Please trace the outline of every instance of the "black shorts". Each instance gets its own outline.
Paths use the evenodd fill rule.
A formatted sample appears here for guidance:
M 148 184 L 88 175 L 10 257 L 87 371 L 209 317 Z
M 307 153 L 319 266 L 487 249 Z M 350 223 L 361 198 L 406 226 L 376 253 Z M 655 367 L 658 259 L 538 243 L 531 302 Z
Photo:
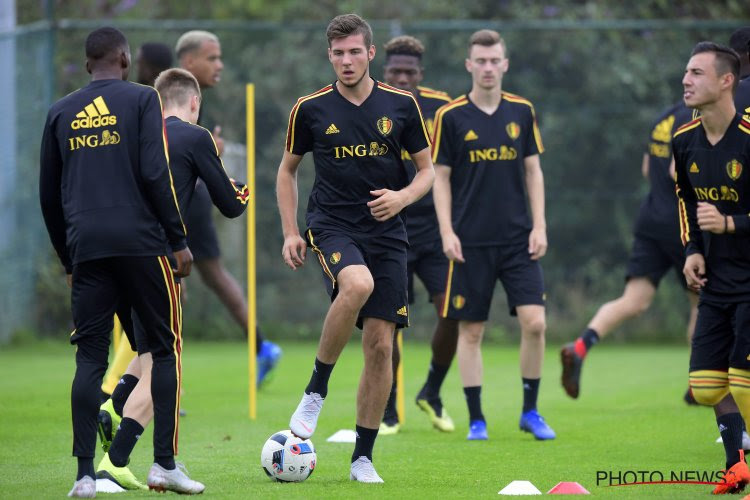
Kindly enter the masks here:
M 220 257 L 221 253 L 216 230 L 213 220 L 213 205 L 205 183 L 197 181 L 194 194 L 184 220 L 187 230 L 187 244 L 193 255 L 194 261 L 213 259 Z
M 636 234 L 627 266 L 626 281 L 632 278 L 643 277 L 647 278 L 653 283 L 654 287 L 658 287 L 660 281 L 670 268 L 674 269 L 677 275 L 679 283 L 686 289 L 686 281 L 683 274 L 683 270 L 685 258 L 684 248 L 679 240 L 669 241 L 651 238 Z
M 464 264 L 451 261 L 447 280 L 445 301 L 440 315 L 451 319 L 473 321 L 487 321 L 496 282 L 500 280 L 505 290 L 511 315 L 516 315 L 516 307 L 524 305 L 545 305 L 545 297 L 543 273 L 538 261 L 531 260 L 527 250 L 528 246 L 525 244 L 512 246 L 472 247 L 463 249 Z
M 72 307 L 75 330 L 69 341 L 74 344 L 84 341 L 109 344 L 115 312 L 124 320 L 123 324 L 132 348 L 140 353 L 153 352 L 155 357 L 174 354 L 179 358 L 181 347 L 181 332 L 182 316 L 178 285 L 173 280 L 169 262 L 165 256 L 154 257 L 115 257 L 99 259 L 76 264 L 73 269 Z M 125 311 L 129 304 L 143 322 L 141 337 L 129 321 Z
M 695 331 L 692 341 L 690 361 L 690 371 L 705 370 L 725 371 L 729 368 L 750 369 L 750 362 L 747 358 L 750 354 L 750 302 L 732 303 L 707 301 L 701 298 L 698 307 L 698 314 Z
M 429 301 L 432 302 L 432 298 L 445 292 L 445 285 L 448 272 L 449 262 L 442 250 L 442 244 L 440 240 L 412 246 L 407 250 L 407 267 L 409 304 L 414 304 L 414 275 L 416 274 L 424 285 L 429 295 Z
M 308 244 L 316 254 L 320 263 L 327 292 L 333 302 L 338 292 L 336 277 L 341 270 L 350 265 L 365 265 L 372 275 L 374 282 L 373 292 L 360 311 L 357 321 L 358 328 L 362 329 L 363 319 L 368 317 L 381 319 L 395 323 L 397 328 L 408 327 L 407 280 L 407 244 L 400 240 L 364 235 L 353 236 L 340 231 L 309 229 L 306 233 Z

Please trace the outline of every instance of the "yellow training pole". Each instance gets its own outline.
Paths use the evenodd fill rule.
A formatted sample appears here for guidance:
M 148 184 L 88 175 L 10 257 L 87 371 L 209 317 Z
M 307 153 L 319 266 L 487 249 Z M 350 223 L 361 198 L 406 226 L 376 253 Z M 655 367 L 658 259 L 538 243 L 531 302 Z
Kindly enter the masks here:
M 248 317 L 247 326 L 249 366 L 249 419 L 256 420 L 256 384 L 257 376 L 256 355 L 257 351 L 256 338 L 256 269 L 255 252 L 256 248 L 255 231 L 256 222 L 255 203 L 257 193 L 255 183 L 255 115 L 254 84 L 250 83 L 246 85 L 246 128 L 247 184 L 250 194 L 247 209 L 247 282 L 248 304 Z
M 397 397 L 396 405 L 400 424 L 403 425 L 405 422 L 405 399 L 403 367 L 404 363 L 403 338 L 402 330 L 398 330 L 397 335 L 397 344 L 400 355 L 400 360 L 396 371 Z
M 113 341 L 114 352 L 117 352 L 123 333 L 122 326 L 116 314 L 114 317 Z

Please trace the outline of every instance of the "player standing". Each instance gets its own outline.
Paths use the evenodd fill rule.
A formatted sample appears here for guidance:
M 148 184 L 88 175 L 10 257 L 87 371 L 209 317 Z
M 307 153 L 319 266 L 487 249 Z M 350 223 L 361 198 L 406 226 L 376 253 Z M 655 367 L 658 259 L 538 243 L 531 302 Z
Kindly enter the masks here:
M 673 144 L 678 190 L 680 229 L 686 253 L 684 272 L 688 287 L 700 292 L 697 320 L 690 358 L 690 385 L 696 401 L 714 408 L 726 455 L 725 483 L 716 487 L 713 493 L 733 493 L 741 491 L 750 480 L 750 474 L 741 448 L 743 421 L 750 417 L 750 362 L 746 357 L 750 346 L 750 238 L 750 182 L 745 167 L 750 164 L 750 122 L 737 113 L 732 97 L 739 79 L 740 59 L 732 49 L 710 42 L 701 42 L 694 47 L 683 80 L 685 105 L 699 111 L 701 116 L 679 128 L 674 135 Z
M 539 156 L 543 149 L 533 106 L 527 99 L 502 91 L 502 79 L 508 68 L 505 42 L 496 31 L 481 30 L 471 35 L 465 67 L 472 76 L 472 90 L 438 110 L 435 120 L 433 161 L 436 165 L 436 181 L 433 191 L 444 251 L 451 262 L 442 314 L 459 321 L 458 361 L 470 416 L 469 440 L 488 440 L 486 421 L 481 409 L 482 364 L 481 343 L 496 282 L 500 279 L 506 291 L 511 314 L 517 315 L 521 329 L 520 361 L 523 392 L 523 406 L 519 425 L 522 431 L 530 432 L 539 440 L 555 439 L 555 434 L 536 410 L 545 341 L 545 297 L 542 270 L 538 260 L 545 255 L 547 247 L 546 224 L 544 210 L 544 185 Z
M 420 278 L 438 312 L 438 319 L 432 339 L 432 357 L 427 381 L 416 397 L 417 405 L 427 413 L 433 425 L 441 431 L 449 432 L 454 430 L 453 421 L 444 409 L 439 395 L 441 386 L 455 354 L 457 338 L 457 321 L 439 316 L 439 311 L 443 301 L 448 262 L 442 251 L 439 231 L 431 191 L 406 209 L 406 228 L 409 241 L 407 256 L 407 266 L 409 305 L 414 303 L 414 274 Z M 387 84 L 412 93 L 419 104 L 429 133 L 432 133 L 434 115 L 438 108 L 450 101 L 448 94 L 419 85 L 423 78 L 422 58 L 425 46 L 417 39 L 410 36 L 398 36 L 384 44 L 386 61 L 384 67 L 384 79 Z M 385 435 L 398 433 L 400 427 L 399 417 L 396 408 L 396 370 L 400 362 L 400 353 L 394 336 L 393 353 L 393 382 L 379 433 Z M 411 181 L 416 172 L 407 153 L 401 152 Z
M 55 103 L 48 114 L 41 146 L 40 201 L 49 236 L 72 282 L 72 310 L 75 329 L 70 340 L 76 347 L 76 371 L 71 393 L 74 442 L 73 453 L 78 459 L 78 472 L 70 497 L 95 497 L 94 462 L 99 391 L 106 368 L 115 309 L 121 297 L 129 301 L 142 320 L 153 360 L 152 396 L 155 402 L 154 465 L 169 474 L 178 474 L 173 457 L 177 450 L 177 432 L 181 343 L 180 320 L 181 308 L 174 285 L 172 269 L 165 254 L 167 240 L 175 255 L 177 276 L 188 276 L 192 262 L 169 171 L 160 101 L 155 89 L 123 81 L 129 73 L 130 55 L 127 39 L 117 29 L 105 27 L 91 32 L 86 39 L 86 67 L 93 81 Z
M 356 440 L 349 479 L 370 483 L 382 481 L 372 465 L 372 451 L 388 396 L 392 375 L 391 359 L 394 330 L 408 324 L 406 263 L 408 242 L 401 211 L 424 195 L 430 188 L 434 177 L 427 131 L 414 95 L 372 80 L 368 67 L 375 55 L 371 27 L 355 13 L 335 17 L 327 27 L 328 54 L 337 78 L 335 82 L 314 93 L 299 99 L 290 114 L 285 151 L 278 170 L 277 193 L 284 238 L 282 257 L 292 270 L 303 265 L 307 244 L 317 255 L 332 302 L 324 322 L 311 379 L 290 422 L 291 431 L 305 439 L 313 434 L 326 395 L 330 374 L 355 325 L 362 329 L 364 364 L 357 396 Z M 297 224 L 297 170 L 304 154 L 313 151 L 316 174 L 307 209 L 307 242 L 301 237 Z M 418 171 L 409 184 L 401 150 L 408 152 Z

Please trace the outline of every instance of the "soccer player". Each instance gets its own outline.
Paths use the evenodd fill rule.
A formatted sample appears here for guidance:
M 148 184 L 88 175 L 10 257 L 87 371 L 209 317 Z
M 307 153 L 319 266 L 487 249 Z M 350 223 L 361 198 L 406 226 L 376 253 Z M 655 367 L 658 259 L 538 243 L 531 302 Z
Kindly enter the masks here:
M 481 343 L 496 282 L 500 279 L 506 291 L 511 315 L 517 315 L 521 329 L 520 363 L 523 392 L 523 406 L 519 425 L 522 431 L 530 432 L 539 440 L 555 439 L 555 433 L 537 412 L 537 398 L 541 376 L 545 339 L 545 302 L 543 276 L 539 260 L 546 254 L 547 242 L 544 203 L 544 185 L 539 156 L 543 149 L 533 106 L 528 100 L 502 90 L 502 79 L 509 67 L 505 43 L 496 31 L 480 30 L 471 35 L 465 67 L 472 76 L 472 90 L 438 110 L 435 120 L 433 159 L 436 166 L 436 180 L 433 193 L 444 253 L 451 260 L 442 315 L 459 321 L 458 361 L 470 416 L 469 440 L 488 440 L 486 421 L 481 408 L 482 361 Z M 526 192 L 531 213 L 529 217 Z
M 750 256 L 748 249 L 750 230 L 750 181 L 744 166 L 750 165 L 750 121 L 736 112 L 733 97 L 739 78 L 740 58 L 732 49 L 710 42 L 701 42 L 694 47 L 683 80 L 685 105 L 700 112 L 700 117 L 680 127 L 674 134 L 673 141 L 681 235 L 686 253 L 684 272 L 688 287 L 700 292 L 697 320 L 690 357 L 690 384 L 695 399 L 702 404 L 714 406 L 717 424 L 725 447 L 727 471 L 724 476 L 724 484 L 717 486 L 714 493 L 733 493 L 741 491 L 750 480 L 750 475 L 742 449 L 742 426 L 750 417 L 750 361 L 747 357 L 750 338 Z
M 152 42 L 142 44 L 136 54 L 137 83 L 153 86 L 154 81 L 160 72 L 171 67 L 172 63 L 172 54 L 170 48 L 164 44 Z M 103 401 L 106 401 L 117 387 L 130 362 L 135 358 L 137 353 L 132 349 L 129 342 L 120 342 L 117 347 L 113 361 L 110 365 L 103 379 L 102 388 Z
M 123 33 L 105 26 L 90 33 L 85 41 L 86 67 L 93 81 L 58 101 L 50 108 L 43 134 L 40 163 L 40 203 L 50 239 L 68 275 L 72 288 L 71 304 L 75 329 L 70 340 L 76 347 L 76 372 L 72 387 L 73 455 L 78 457 L 78 473 L 69 497 L 95 497 L 94 466 L 99 390 L 106 367 L 115 309 L 120 298 L 129 301 L 144 325 L 147 344 L 153 358 L 152 395 L 155 402 L 154 469 L 176 474 L 177 420 L 181 336 L 179 318 L 181 311 L 173 281 L 173 270 L 165 255 L 168 242 L 174 254 L 177 276 L 188 276 L 192 263 L 168 165 L 160 101 L 156 90 L 126 81 L 130 65 L 130 51 Z
M 247 300 L 239 284 L 222 263 L 218 238 L 212 218 L 211 200 L 205 186 L 199 181 L 192 202 L 186 213 L 186 225 L 188 229 L 188 244 L 193 252 L 196 266 L 203 282 L 216 294 L 231 314 L 236 323 L 246 332 L 248 315 Z M 206 31 L 195 30 L 184 33 L 178 40 L 175 49 L 179 65 L 194 75 L 203 90 L 214 87 L 220 80 L 223 67 L 220 42 L 216 35 Z M 257 361 L 258 363 L 257 382 L 259 386 L 281 358 L 282 352 L 279 346 L 263 338 L 260 328 L 256 328 Z M 225 144 L 220 136 L 221 127 L 215 126 L 212 132 L 221 156 Z
M 216 146 L 209 131 L 195 124 L 200 108 L 201 92 L 195 76 L 184 70 L 175 68 L 167 70 L 158 76 L 155 86 L 162 99 L 166 121 L 166 131 L 169 138 L 169 157 L 178 203 L 182 211 L 188 210 L 194 193 L 196 181 L 200 179 L 206 186 L 213 202 L 226 217 L 234 218 L 244 213 L 249 195 L 247 185 L 235 185 L 226 174 Z M 109 450 L 97 469 L 97 478 L 110 480 L 125 489 L 137 489 L 138 483 L 127 467 L 128 458 L 137 440 L 153 416 L 152 402 L 148 394 L 150 356 L 144 352 L 129 367 L 123 379 L 137 383 L 131 394 L 125 395 L 126 401 L 117 400 L 124 396 L 117 390 L 114 395 L 115 407 L 120 410 L 114 418 L 123 417 L 110 448 L 102 432 L 102 439 L 105 450 Z M 175 482 L 175 490 L 184 493 L 200 493 L 204 487 L 199 483 L 184 480 Z M 136 338 L 142 335 L 140 321 L 135 321 Z
M 441 386 L 455 354 L 457 338 L 457 321 L 439 316 L 439 308 L 443 301 L 448 262 L 442 251 L 440 236 L 431 193 L 429 193 L 406 209 L 406 227 L 409 243 L 407 254 L 407 267 L 409 304 L 414 304 L 414 274 L 420 278 L 438 312 L 438 319 L 432 339 L 432 358 L 427 381 L 416 398 L 417 405 L 427 413 L 433 425 L 441 431 L 449 432 L 454 430 L 453 421 L 444 409 L 439 395 Z M 448 94 L 419 85 L 423 78 L 422 58 L 425 46 L 417 39 L 410 36 L 397 36 L 385 44 L 384 80 L 386 84 L 412 93 L 417 99 L 430 134 L 435 113 L 439 107 L 450 101 Z M 399 417 L 396 408 L 396 371 L 400 361 L 400 353 L 394 336 L 393 353 L 393 382 L 379 433 L 383 435 L 396 434 L 400 428 Z M 407 153 L 403 151 L 402 155 L 411 180 L 416 172 Z
M 661 113 L 650 130 L 648 149 L 644 154 L 642 164 L 642 173 L 649 179 L 651 188 L 649 193 L 642 203 L 635 224 L 633 245 L 627 267 L 625 288 L 621 296 L 601 306 L 577 340 L 564 346 L 561 351 L 562 373 L 561 382 L 567 394 L 573 398 L 579 397 L 581 369 L 583 361 L 591 348 L 621 323 L 646 311 L 650 306 L 660 281 L 671 268 L 678 272 L 680 283 L 685 286 L 682 270 L 685 258 L 680 237 L 674 179 L 670 171 L 671 161 L 671 137 L 677 128 L 692 119 L 692 111 L 681 102 Z M 697 313 L 697 294 L 687 291 L 691 308 L 687 329 L 688 343 L 692 337 Z M 689 404 L 695 404 L 689 390 L 684 397 Z
M 141 84 L 146 85 L 153 86 L 158 75 L 162 72 L 172 67 L 173 61 L 172 52 L 169 46 L 162 43 L 154 42 L 147 42 L 140 46 L 136 54 L 136 81 Z
M 308 439 L 313 433 L 326 396 L 331 372 L 355 325 L 362 329 L 364 364 L 357 396 L 356 439 L 349 479 L 369 483 L 383 482 L 372 464 L 372 451 L 392 382 L 392 346 L 394 330 L 408 325 L 406 260 L 408 242 L 401 211 L 424 195 L 431 188 L 434 173 L 430 157 L 429 138 L 416 99 L 412 94 L 378 82 L 370 77 L 369 66 L 375 55 L 371 29 L 368 23 L 354 13 L 335 17 L 327 27 L 328 55 L 338 80 L 314 93 L 299 99 L 290 114 L 285 151 L 277 175 L 277 194 L 284 238 L 282 254 L 285 263 L 294 270 L 303 265 L 308 244 L 318 257 L 332 302 L 324 322 L 311 379 L 290 421 L 291 432 Z M 304 154 L 313 151 L 316 177 L 308 203 L 306 241 L 301 237 L 297 224 L 297 170 Z M 409 154 L 417 172 L 410 184 L 401 155 L 403 149 Z

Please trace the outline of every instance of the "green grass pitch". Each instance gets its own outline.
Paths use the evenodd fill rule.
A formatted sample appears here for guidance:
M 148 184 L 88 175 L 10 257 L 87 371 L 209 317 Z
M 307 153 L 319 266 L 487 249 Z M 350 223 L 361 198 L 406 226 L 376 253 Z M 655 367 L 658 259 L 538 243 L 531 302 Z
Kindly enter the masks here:
M 274 432 L 285 428 L 312 370 L 315 345 L 283 342 L 284 356 L 273 379 L 258 395 L 258 420 L 248 420 L 246 345 L 234 343 L 198 343 L 187 340 L 183 362 L 185 395 L 182 404 L 189 414 L 180 421 L 180 460 L 184 462 L 193 477 L 207 484 L 206 494 L 218 498 L 338 498 L 369 497 L 409 498 L 497 497 L 497 492 L 514 479 L 529 480 L 544 493 L 560 481 L 578 481 L 597 497 L 623 497 L 696 498 L 709 496 L 712 486 L 701 485 L 597 486 L 597 471 L 660 471 L 667 477 L 671 471 L 713 471 L 723 468 L 723 447 L 714 442 L 718 434 L 711 409 L 686 406 L 681 399 L 687 383 L 687 347 L 599 345 L 586 361 L 580 400 L 570 400 L 559 385 L 560 369 L 556 347 L 547 350 L 539 409 L 558 434 L 557 441 L 539 442 L 518 430 L 521 394 L 517 347 L 485 345 L 483 398 L 490 436 L 489 442 L 466 442 L 468 419 L 456 365 L 449 374 L 443 390 L 444 403 L 456 422 L 457 431 L 447 435 L 434 430 L 412 401 L 424 378 L 430 355 L 428 345 L 405 342 L 405 364 L 407 407 L 405 427 L 400 435 L 379 437 L 373 458 L 384 485 L 361 485 L 348 481 L 349 460 L 353 445 L 326 443 L 325 439 L 338 429 L 354 427 L 355 393 L 362 361 L 361 348 L 355 340 L 347 347 L 333 373 L 329 394 L 314 438 L 319 464 L 310 479 L 300 484 L 272 483 L 260 469 L 259 456 L 264 441 Z M 71 456 L 69 391 L 74 365 L 73 347 L 63 344 L 41 343 L 19 347 L 4 347 L 0 353 L 0 498 L 62 498 L 73 482 L 76 462 Z M 130 468 L 144 481 L 151 459 L 151 429 L 144 434 L 132 457 Z M 128 492 L 127 497 L 155 496 L 150 492 Z

